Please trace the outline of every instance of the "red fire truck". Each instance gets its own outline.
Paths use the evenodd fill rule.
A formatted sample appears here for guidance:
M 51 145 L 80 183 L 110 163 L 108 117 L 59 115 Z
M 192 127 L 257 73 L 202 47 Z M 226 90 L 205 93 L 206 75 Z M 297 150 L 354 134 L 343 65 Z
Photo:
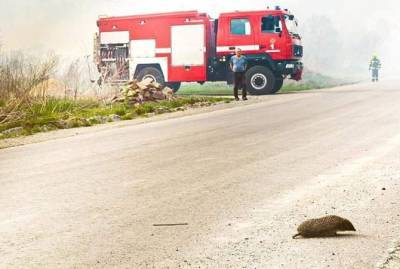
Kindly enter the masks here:
M 281 89 L 284 78 L 301 80 L 303 68 L 301 60 L 303 53 L 301 39 L 297 31 L 297 22 L 294 16 L 287 10 L 281 10 L 278 6 L 275 10 L 269 9 L 258 11 L 223 13 L 216 19 L 212 19 L 208 14 L 195 11 L 116 17 L 100 17 L 97 23 L 99 30 L 95 38 L 95 60 L 101 75 L 100 82 L 121 82 L 133 79 L 141 80 L 148 77 L 177 91 L 180 87 L 182 82 L 194 82 L 203 83 L 209 81 L 225 81 L 231 84 L 233 77 L 229 67 L 229 61 L 236 48 L 240 48 L 249 60 L 249 65 L 246 74 L 246 82 L 249 92 L 254 95 L 275 93 Z

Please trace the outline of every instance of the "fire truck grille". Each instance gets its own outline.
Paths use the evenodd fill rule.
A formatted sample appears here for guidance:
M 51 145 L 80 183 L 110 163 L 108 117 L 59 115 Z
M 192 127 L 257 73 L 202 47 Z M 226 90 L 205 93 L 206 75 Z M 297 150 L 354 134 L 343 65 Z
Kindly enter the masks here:
M 299 45 L 294 45 L 293 48 L 293 53 L 295 57 L 303 57 L 303 47 Z

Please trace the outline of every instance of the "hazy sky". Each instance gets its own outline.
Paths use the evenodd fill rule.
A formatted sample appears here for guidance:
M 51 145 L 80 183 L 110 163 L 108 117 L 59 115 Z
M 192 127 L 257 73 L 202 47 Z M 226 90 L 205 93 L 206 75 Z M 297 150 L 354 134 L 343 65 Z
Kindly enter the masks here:
M 195 9 L 209 13 L 215 17 L 222 11 L 243 10 L 265 9 L 267 5 L 272 7 L 278 4 L 291 10 L 297 17 L 301 23 L 306 21 L 313 16 L 328 16 L 341 35 L 341 42 L 351 42 L 351 39 L 357 39 L 359 34 L 371 31 L 380 31 L 381 45 L 376 52 L 387 58 L 387 62 L 397 66 L 399 54 L 398 49 L 400 39 L 397 34 L 388 35 L 400 31 L 400 21 L 397 13 L 400 9 L 400 1 L 394 0 L 291 0 L 284 1 L 241 0 L 203 0 L 199 1 L 177 0 L 148 0 L 144 1 L 130 0 L 15 0 L 0 0 L 0 39 L 6 49 L 27 49 L 42 50 L 53 49 L 56 53 L 64 55 L 82 55 L 92 53 L 92 36 L 96 29 L 96 19 L 100 14 L 113 15 L 125 15 L 158 12 Z

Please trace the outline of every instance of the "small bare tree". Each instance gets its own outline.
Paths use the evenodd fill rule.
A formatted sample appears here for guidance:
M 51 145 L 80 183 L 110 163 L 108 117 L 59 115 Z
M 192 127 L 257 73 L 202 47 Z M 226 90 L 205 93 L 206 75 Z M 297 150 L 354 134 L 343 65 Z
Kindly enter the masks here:
M 76 59 L 69 65 L 63 77 L 65 88 L 65 97 L 67 97 L 71 95 L 68 93 L 72 93 L 74 100 L 76 100 L 78 96 L 80 87 L 81 87 L 82 83 L 82 64 L 80 60 L 81 59 Z

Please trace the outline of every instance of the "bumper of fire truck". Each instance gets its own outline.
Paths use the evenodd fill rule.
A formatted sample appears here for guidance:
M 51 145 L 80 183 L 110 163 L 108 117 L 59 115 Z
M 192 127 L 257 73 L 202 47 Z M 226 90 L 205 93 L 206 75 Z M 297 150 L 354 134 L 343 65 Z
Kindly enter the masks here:
M 289 76 L 289 78 L 298 81 L 302 79 L 303 69 L 303 63 L 299 61 L 292 61 L 288 60 L 290 61 L 281 61 L 276 64 L 276 71 L 284 76 Z

